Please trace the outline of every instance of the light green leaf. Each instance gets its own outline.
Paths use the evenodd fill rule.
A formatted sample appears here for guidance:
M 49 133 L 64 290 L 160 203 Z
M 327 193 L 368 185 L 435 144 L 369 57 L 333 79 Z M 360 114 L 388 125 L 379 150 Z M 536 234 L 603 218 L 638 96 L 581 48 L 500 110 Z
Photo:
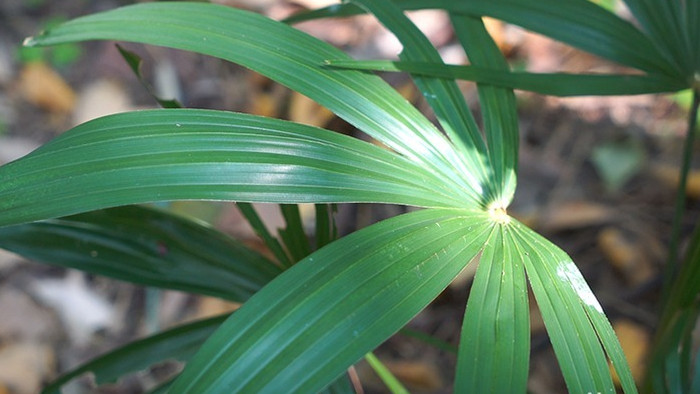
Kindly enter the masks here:
M 477 197 L 485 206 L 499 198 L 500 190 L 492 190 L 499 182 L 488 182 L 494 176 L 486 165 L 486 147 L 474 119 L 465 102 L 462 93 L 454 81 L 429 77 L 414 75 L 413 80 L 433 110 L 442 127 L 455 145 L 461 152 L 460 160 L 455 166 L 462 164 L 459 171 L 471 177 L 469 187 L 479 193 Z M 403 14 L 402 10 L 387 0 L 352 0 L 373 13 L 397 38 L 404 47 L 399 55 L 402 60 L 443 63 L 438 52 L 418 28 Z M 498 172 L 494 177 L 499 178 Z
M 225 323 L 207 342 L 193 359 L 173 387 L 173 393 L 196 392 L 200 393 L 223 392 L 315 392 L 329 384 L 349 366 L 400 328 L 439 294 L 480 250 L 491 226 L 490 219 L 486 213 L 475 211 L 429 209 L 411 213 L 380 222 L 341 239 L 317 251 L 285 272 L 254 296 Z
M 379 359 L 371 352 L 365 355 L 365 359 L 370 366 L 379 377 L 392 394 L 409 394 L 409 392 L 403 385 Z
M 79 18 L 46 31 L 39 36 L 27 39 L 25 45 L 47 45 L 90 40 L 123 40 L 170 47 L 218 57 L 245 66 L 311 98 L 386 145 L 416 162 L 423 164 L 448 183 L 464 185 L 463 175 L 456 171 L 451 164 L 459 159 L 452 145 L 430 122 L 393 89 L 378 77 L 357 71 L 340 72 L 323 67 L 323 62 L 328 59 L 350 59 L 346 54 L 332 46 L 284 24 L 250 12 L 214 4 L 181 2 L 157 2 L 128 6 Z M 474 190 L 466 190 L 473 195 Z
M 661 75 L 599 74 L 537 73 L 503 71 L 467 65 L 443 65 L 431 63 L 377 60 L 354 61 L 350 60 L 330 60 L 325 63 L 330 67 L 359 70 L 398 72 L 408 72 L 415 74 L 432 76 L 453 79 L 462 79 L 509 88 L 530 91 L 541 94 L 565 97 L 570 96 L 599 95 L 629 95 L 671 92 L 687 89 L 689 83 Z
M 512 90 L 496 87 L 486 84 L 479 84 L 478 91 L 485 133 L 488 144 L 490 166 L 493 172 L 497 192 L 496 199 L 491 202 L 494 206 L 504 208 L 509 205 L 515 192 L 519 141 L 519 127 L 515 97 Z M 497 70 L 510 71 L 507 63 L 496 44 L 489 34 L 480 18 L 451 14 L 451 20 L 456 33 L 473 65 Z
M 224 315 L 183 325 L 134 342 L 98 357 L 83 365 L 63 375 L 54 381 L 41 392 L 45 394 L 59 394 L 61 386 L 69 382 L 73 379 L 88 372 L 93 372 L 98 385 L 117 381 L 122 376 L 145 369 L 158 362 L 169 359 L 181 361 L 187 361 L 192 357 L 202 344 L 226 319 L 229 315 Z
M 608 366 L 608 357 L 620 377 L 624 392 L 635 393 L 636 389 L 624 355 L 613 330 L 604 314 L 600 305 L 576 266 L 566 254 L 557 247 L 528 228 L 516 222 L 511 222 L 509 233 L 520 252 L 530 283 L 565 379 L 570 392 L 615 392 Z
M 455 393 L 521 393 L 526 391 L 529 368 L 530 342 L 529 314 L 526 277 L 519 250 L 508 233 L 508 225 L 497 225 L 493 229 L 482 254 L 470 294 L 464 318 L 460 342 L 455 385 Z
M 133 206 L 128 206 L 46 221 L 0 228 L 0 247 L 29 258 L 50 264 L 79 269 L 84 271 L 150 286 L 154 286 L 210 295 L 239 302 L 245 300 L 279 274 L 282 270 L 266 258 L 210 227 L 157 209 Z
M 431 172 L 406 159 L 368 143 L 325 130 L 282 121 L 235 113 L 200 110 L 157 110 L 121 114 L 102 118 L 77 127 L 25 157 L 0 168 L 0 226 L 43 219 L 114 206 L 146 202 L 185 199 L 211 199 L 286 203 L 309 202 L 379 202 L 431 206 L 464 206 L 465 202 L 454 188 L 444 184 Z

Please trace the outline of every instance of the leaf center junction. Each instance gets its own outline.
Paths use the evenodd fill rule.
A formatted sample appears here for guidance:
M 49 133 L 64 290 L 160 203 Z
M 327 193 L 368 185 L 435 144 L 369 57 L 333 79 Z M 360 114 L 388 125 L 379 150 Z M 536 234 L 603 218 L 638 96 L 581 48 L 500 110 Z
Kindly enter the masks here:
M 495 203 L 488 206 L 488 212 L 490 216 L 496 223 L 503 224 L 508 224 L 511 219 L 507 212 L 506 208 L 500 204 Z

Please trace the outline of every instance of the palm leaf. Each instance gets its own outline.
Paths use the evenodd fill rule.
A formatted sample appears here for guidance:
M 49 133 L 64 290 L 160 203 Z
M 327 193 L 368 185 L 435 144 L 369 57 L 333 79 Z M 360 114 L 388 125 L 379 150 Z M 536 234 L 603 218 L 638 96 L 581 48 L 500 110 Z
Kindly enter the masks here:
M 280 273 L 281 269 L 264 257 L 221 233 L 205 225 L 157 209 L 132 206 L 93 212 L 47 221 L 0 228 L 0 247 L 35 260 L 147 285 L 205 294 L 240 302 L 248 298 Z
M 158 362 L 169 359 L 181 361 L 187 361 L 194 355 L 201 345 L 226 319 L 229 315 L 224 315 L 183 325 L 143 339 L 136 341 L 105 354 L 63 375 L 41 391 L 45 394 L 59 394 L 62 386 L 77 377 L 88 372 L 92 372 L 98 385 L 117 381 L 122 376 L 145 369 Z
M 305 202 L 380 202 L 434 206 L 464 206 L 458 197 L 448 197 L 449 190 L 429 171 L 408 160 L 365 142 L 332 132 L 282 121 L 240 114 L 200 110 L 156 110 L 115 115 L 84 124 L 64 134 L 26 157 L 0 168 L 0 178 L 6 180 L 0 186 L 0 226 L 61 216 L 118 205 L 182 199 L 210 199 L 288 203 Z
M 575 265 L 565 253 L 545 239 L 519 223 L 513 222 L 510 233 L 517 245 L 531 285 L 568 387 L 570 392 L 614 392 L 614 387 L 608 369 L 607 354 L 620 378 L 624 391 L 634 393 L 636 389 L 627 362 L 614 333 L 598 302 Z
M 218 57 L 245 66 L 313 99 L 391 148 L 428 167 L 435 173 L 460 184 L 464 183 L 463 176 L 456 172 L 451 164 L 461 160 L 447 140 L 429 121 L 387 84 L 378 77 L 359 72 L 340 72 L 324 68 L 322 64 L 326 59 L 350 59 L 345 53 L 300 31 L 257 14 L 213 4 L 179 2 L 137 4 L 79 18 L 60 25 L 25 41 L 25 45 L 50 45 L 89 40 L 123 40 L 170 47 Z
M 502 87 L 529 91 L 541 94 L 565 97 L 572 96 L 599 95 L 629 95 L 672 92 L 687 89 L 688 85 L 686 81 L 681 81 L 657 74 L 642 75 L 622 74 L 580 74 L 558 73 L 539 73 L 504 71 L 469 65 L 442 65 L 433 63 L 417 62 L 374 60 L 355 61 L 351 60 L 328 60 L 326 66 L 346 69 L 397 72 L 409 72 L 414 74 L 453 79 L 463 79 Z
M 479 192 L 481 200 L 485 206 L 500 197 L 500 190 L 492 190 L 493 186 L 501 184 L 496 181 L 490 181 L 489 177 L 501 178 L 501 173 L 491 174 L 486 164 L 487 150 L 475 121 L 465 102 L 461 92 L 454 81 L 414 75 L 413 79 L 434 112 L 441 125 L 457 148 L 461 151 L 465 166 L 459 169 L 466 175 L 475 177 L 470 182 L 470 188 Z M 417 27 L 404 15 L 402 11 L 388 0 L 376 1 L 354 0 L 354 2 L 369 10 L 394 34 L 403 45 L 403 49 L 399 56 L 403 60 L 442 63 L 439 53 Z
M 480 250 L 491 225 L 488 216 L 475 211 L 429 209 L 392 218 L 366 228 L 326 246 L 292 267 L 254 296 L 225 323 L 207 342 L 189 364 L 172 389 L 174 393 L 192 392 L 316 392 L 331 382 L 347 368 L 401 327 L 445 288 L 450 282 Z
M 503 0 L 454 2 L 449 0 L 394 0 L 395 4 L 406 10 L 429 9 L 443 9 L 451 13 L 493 17 L 528 29 L 623 65 L 652 73 L 667 75 L 680 80 L 686 80 L 687 75 L 674 59 L 669 59 L 664 53 L 659 51 L 648 37 L 626 21 L 587 0 Z M 352 4 L 343 4 L 326 8 L 287 19 L 288 24 L 317 18 L 356 15 L 364 11 Z
M 492 229 L 492 233 L 479 260 L 479 264 L 469 297 L 462 328 L 455 384 L 455 392 L 463 393 L 467 392 L 482 393 L 525 392 L 527 385 L 530 343 L 529 314 L 525 273 L 516 245 L 507 233 L 507 225 L 497 225 Z

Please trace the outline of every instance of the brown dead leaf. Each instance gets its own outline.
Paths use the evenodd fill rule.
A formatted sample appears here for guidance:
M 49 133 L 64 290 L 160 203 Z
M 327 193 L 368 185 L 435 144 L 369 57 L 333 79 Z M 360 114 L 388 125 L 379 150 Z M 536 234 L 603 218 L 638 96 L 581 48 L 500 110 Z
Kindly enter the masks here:
M 291 121 L 318 127 L 323 127 L 335 116 L 332 112 L 309 98 L 297 92 L 294 92 L 291 97 L 290 101 L 289 116 Z
M 45 110 L 55 114 L 70 114 L 74 107 L 76 100 L 76 95 L 72 89 L 58 73 L 42 62 L 33 62 L 25 65 L 21 71 L 19 81 L 19 89 L 23 97 L 31 103 Z
M 251 114 L 268 117 L 279 117 L 279 111 L 277 99 L 275 95 L 273 94 L 262 92 L 256 92 L 250 101 L 250 104 L 248 110 Z
M 602 230 L 598 236 L 598 244 L 601 250 L 611 264 L 624 276 L 626 280 L 633 284 L 638 284 L 643 283 L 651 279 L 654 274 L 651 262 L 646 256 L 641 245 L 630 240 L 619 230 L 613 227 L 609 227 Z
M 502 21 L 488 17 L 483 17 L 482 19 L 485 26 L 490 35 L 493 39 L 501 51 L 506 53 L 512 50 L 512 46 L 507 42 L 506 37 L 504 23 Z
M 200 319 L 212 317 L 226 313 L 230 313 L 240 308 L 241 304 L 227 301 L 218 298 L 202 296 L 199 300 L 199 304 L 196 312 L 195 313 L 197 319 Z
M 384 364 L 401 382 L 417 390 L 421 390 L 431 392 L 443 387 L 443 382 L 439 372 L 433 364 L 425 362 L 415 361 L 389 361 Z
M 31 394 L 39 392 L 42 382 L 46 381 L 55 371 L 55 356 L 51 347 L 47 345 L 31 343 L 16 343 L 0 348 L 0 386 L 4 386 L 10 389 L 10 391 L 16 394 Z
M 679 169 L 675 167 L 667 165 L 656 165 L 652 167 L 652 174 L 658 179 L 670 187 L 674 188 L 674 189 L 678 187 L 680 177 L 679 174 Z M 686 192 L 687 196 L 694 199 L 700 199 L 700 170 L 691 170 L 688 176 L 688 180 Z
M 646 368 L 645 360 L 650 346 L 650 335 L 645 328 L 640 325 L 628 320 L 615 321 L 613 325 L 614 330 L 620 342 L 623 351 L 629 364 L 634 381 L 640 384 L 644 377 Z M 620 385 L 619 377 L 613 370 L 611 365 L 611 371 L 613 371 L 613 379 L 616 385 Z
M 602 224 L 607 222 L 614 218 L 614 213 L 612 209 L 602 205 L 585 201 L 568 201 L 550 207 L 547 212 L 541 220 L 543 229 L 550 231 L 557 231 L 575 229 Z

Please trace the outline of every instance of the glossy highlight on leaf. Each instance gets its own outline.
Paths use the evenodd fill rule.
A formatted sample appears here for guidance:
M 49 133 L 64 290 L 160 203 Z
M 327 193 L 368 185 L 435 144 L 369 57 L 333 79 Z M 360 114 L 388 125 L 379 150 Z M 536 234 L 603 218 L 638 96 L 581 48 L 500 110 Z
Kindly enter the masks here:
M 23 158 L 0 168 L 0 178 L 9 180 L 0 184 L 0 226 L 55 217 L 120 205 L 171 200 L 198 199 L 288 203 L 311 202 L 378 202 L 430 206 L 463 206 L 460 194 L 444 184 L 430 172 L 409 160 L 365 142 L 325 130 L 278 120 L 248 115 L 206 110 L 154 110 L 108 116 L 79 126 Z
M 480 250 L 491 226 L 487 214 L 476 211 L 429 209 L 407 214 L 380 222 L 327 245 L 286 271 L 253 297 L 226 322 L 207 342 L 193 359 L 173 387 L 173 392 L 316 392 L 396 331 L 440 293 Z

